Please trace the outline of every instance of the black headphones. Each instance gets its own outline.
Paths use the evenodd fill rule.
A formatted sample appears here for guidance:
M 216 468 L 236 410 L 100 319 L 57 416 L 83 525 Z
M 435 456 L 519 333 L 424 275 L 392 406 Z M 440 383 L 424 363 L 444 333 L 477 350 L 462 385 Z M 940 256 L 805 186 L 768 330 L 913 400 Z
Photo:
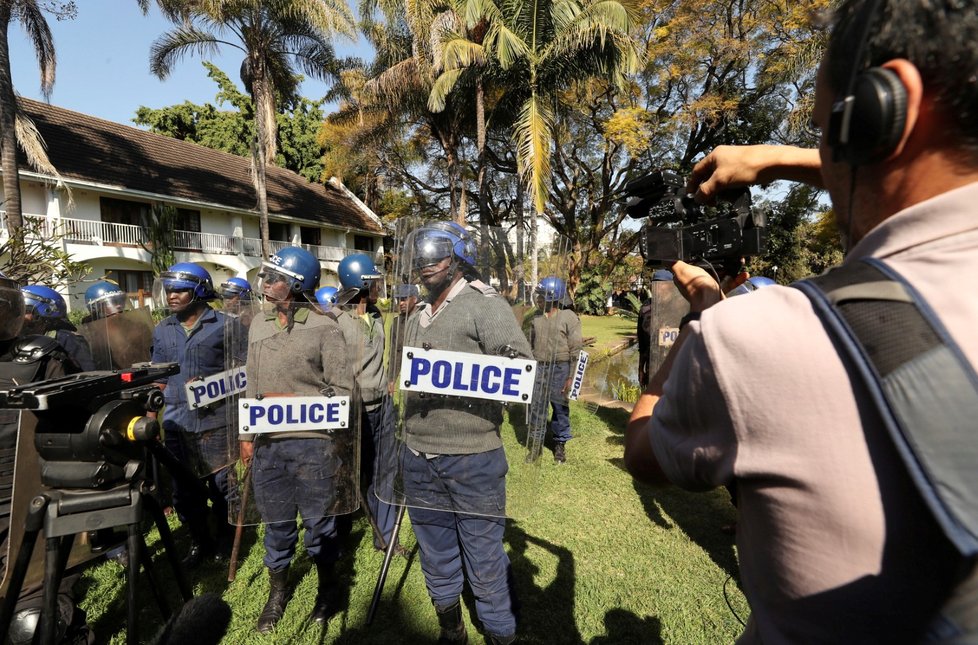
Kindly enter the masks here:
M 829 145 L 833 151 L 833 160 L 857 166 L 881 161 L 893 152 L 901 137 L 905 126 L 907 101 L 906 90 L 896 74 L 890 70 L 878 67 L 862 68 L 867 44 L 875 22 L 882 9 L 882 0 L 871 0 L 873 4 L 866 19 L 865 26 L 857 48 L 845 95 L 833 103 L 827 134 Z

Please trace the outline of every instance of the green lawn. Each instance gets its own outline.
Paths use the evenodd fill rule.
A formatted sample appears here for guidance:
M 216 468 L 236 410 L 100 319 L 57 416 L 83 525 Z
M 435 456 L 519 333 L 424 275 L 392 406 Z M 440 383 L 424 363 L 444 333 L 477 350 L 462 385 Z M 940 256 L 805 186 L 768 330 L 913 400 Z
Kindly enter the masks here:
M 568 464 L 556 466 L 547 450 L 535 479 L 511 481 L 510 490 L 534 501 L 522 517 L 507 524 L 506 545 L 513 564 L 515 589 L 520 601 L 520 643 L 718 643 L 734 641 L 741 628 L 724 599 L 724 589 L 742 619 L 749 613 L 737 583 L 733 540 L 718 529 L 735 518 L 726 493 L 690 494 L 674 489 L 654 489 L 636 484 L 622 469 L 622 432 L 628 412 L 601 408 L 595 413 L 576 403 L 571 405 L 575 440 L 568 444 Z M 432 643 L 438 635 L 437 620 L 426 593 L 413 535 L 406 521 L 400 536 L 413 557 L 394 561 L 376 620 L 370 627 L 364 624 L 382 557 L 372 549 L 369 527 L 358 513 L 352 540 L 337 569 L 342 590 L 338 611 L 324 630 L 306 621 L 316 591 L 316 572 L 301 551 L 293 565 L 292 580 L 297 586 L 285 617 L 274 634 L 260 637 L 253 628 L 268 591 L 267 577 L 261 562 L 263 550 L 255 530 L 248 530 L 237 580 L 228 584 L 226 567 L 214 565 L 192 574 L 196 592 L 221 592 L 235 612 L 226 643 Z M 107 562 L 86 573 L 81 584 L 86 609 L 99 642 L 124 643 L 126 596 L 121 566 Z M 142 638 L 148 639 L 161 621 L 144 579 L 140 602 Z M 157 572 L 171 601 L 178 596 L 166 565 L 157 553 Z M 484 642 L 472 624 L 475 619 L 474 604 L 468 596 L 465 609 L 472 643 Z M 183 528 L 175 528 L 180 549 L 186 548 L 187 536 Z M 513 429 L 508 425 L 503 428 L 508 441 L 515 442 Z
M 595 356 L 601 356 L 629 341 L 636 333 L 636 320 L 624 317 L 611 316 L 581 315 L 583 337 L 595 337 L 595 344 L 587 351 Z

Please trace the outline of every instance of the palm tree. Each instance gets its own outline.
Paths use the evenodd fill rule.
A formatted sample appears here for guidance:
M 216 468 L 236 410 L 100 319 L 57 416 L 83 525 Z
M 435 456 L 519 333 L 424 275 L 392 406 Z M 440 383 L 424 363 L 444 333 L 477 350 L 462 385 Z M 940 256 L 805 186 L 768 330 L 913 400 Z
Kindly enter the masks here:
M 33 44 L 40 71 L 42 95 L 49 97 L 54 84 L 56 61 L 52 35 L 37 0 L 0 0 L 0 166 L 3 172 L 4 202 L 8 231 L 13 238 L 20 238 L 23 224 L 17 155 L 18 135 L 23 139 L 30 159 L 35 159 L 47 168 L 51 167 L 44 153 L 39 134 L 26 118 L 18 116 L 18 108 L 11 75 L 8 39 L 8 29 L 12 21 L 21 23 Z
M 256 140 L 251 146 L 264 258 L 271 254 L 268 229 L 268 215 L 265 165 L 275 157 L 277 142 L 275 121 L 277 96 L 294 97 L 298 87 L 297 71 L 325 80 L 338 74 L 337 62 L 330 40 L 334 32 L 355 39 L 355 21 L 344 0 L 163 0 L 158 3 L 162 11 L 177 27 L 153 42 L 150 58 L 151 71 L 164 80 L 183 55 L 192 54 L 203 56 L 215 53 L 222 44 L 242 51 L 241 79 L 251 96 L 255 107 Z
M 535 0 L 528 2 L 505 1 L 498 4 L 492 0 L 453 0 L 453 11 L 464 19 L 468 33 L 451 34 L 443 44 L 443 71 L 433 85 L 428 104 L 433 111 L 443 111 L 448 97 L 465 74 L 486 74 L 498 69 L 506 74 L 504 91 L 520 95 L 520 105 L 513 135 L 520 175 L 526 184 L 537 212 L 543 214 L 547 198 L 552 141 L 556 140 L 553 117 L 560 100 L 560 92 L 574 82 L 597 76 L 611 80 L 616 86 L 625 87 L 627 74 L 637 71 L 640 57 L 631 33 L 636 25 L 636 11 L 629 0 Z M 484 91 L 481 83 L 476 83 L 477 104 L 481 105 Z M 484 125 L 483 116 L 476 119 Z

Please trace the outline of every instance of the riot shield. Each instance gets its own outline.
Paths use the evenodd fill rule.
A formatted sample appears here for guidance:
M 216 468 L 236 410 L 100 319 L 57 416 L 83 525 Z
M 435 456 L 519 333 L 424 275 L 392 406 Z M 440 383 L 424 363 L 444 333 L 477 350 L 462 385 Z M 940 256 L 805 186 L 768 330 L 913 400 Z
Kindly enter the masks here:
M 389 461 L 378 494 L 387 503 L 443 511 L 499 517 L 524 515 L 533 498 L 540 461 L 536 458 L 547 427 L 544 417 L 536 415 L 527 423 L 527 409 L 538 397 L 546 401 L 550 379 L 537 376 L 541 369 L 548 375 L 553 361 L 536 359 L 523 325 L 525 315 L 532 315 L 532 290 L 520 288 L 525 269 L 505 231 L 487 227 L 474 231 L 449 222 L 419 223 L 404 220 L 398 223 L 393 281 L 398 310 L 392 323 L 389 356 L 394 427 L 382 452 Z M 562 260 L 553 257 L 547 270 L 558 271 Z M 416 303 L 410 300 L 413 285 L 417 287 Z
M 671 281 L 651 281 L 649 301 L 643 305 L 639 319 L 640 327 L 639 331 L 644 337 L 639 339 L 640 363 L 647 366 L 647 373 L 650 378 L 658 370 L 678 336 L 680 319 L 689 311 L 689 304 Z
M 154 325 L 150 309 L 140 308 L 89 321 L 81 324 L 78 331 L 88 343 L 97 370 L 113 370 L 129 368 L 135 363 L 146 362 L 151 359 L 152 336 Z
M 243 333 L 229 332 L 228 327 L 239 324 L 239 320 L 205 305 L 191 303 L 186 309 L 165 309 L 169 314 L 160 321 L 154 331 L 152 359 L 154 363 L 179 363 L 180 372 L 165 379 L 163 391 L 166 405 L 160 415 L 165 445 L 181 464 L 199 478 L 221 471 L 232 463 L 227 430 L 229 397 L 243 386 L 240 377 L 226 371 L 227 353 L 235 353 L 235 347 L 227 340 L 243 339 Z
M 299 514 L 305 521 L 353 512 L 359 508 L 359 445 L 360 439 L 359 394 L 355 381 L 361 341 L 341 328 L 336 312 L 325 312 L 298 293 L 294 301 L 253 300 L 247 312 L 240 312 L 236 324 L 227 324 L 228 346 L 236 349 L 226 353 L 226 370 L 236 389 L 227 408 L 230 458 L 236 460 L 229 474 L 229 504 L 232 524 L 246 525 L 294 522 Z M 260 282 L 254 292 L 262 293 Z

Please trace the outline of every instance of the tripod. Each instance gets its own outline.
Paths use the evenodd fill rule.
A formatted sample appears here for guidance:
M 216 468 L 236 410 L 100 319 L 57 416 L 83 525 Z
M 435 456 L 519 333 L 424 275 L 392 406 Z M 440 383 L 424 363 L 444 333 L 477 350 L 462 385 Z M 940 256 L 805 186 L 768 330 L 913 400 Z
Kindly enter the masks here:
M 151 515 L 159 531 L 165 552 L 184 600 L 189 600 L 193 595 L 175 551 L 173 538 L 159 502 L 143 481 L 133 481 L 105 490 L 70 490 L 51 489 L 33 498 L 6 597 L 0 610 L 0 636 L 8 633 L 16 602 L 21 592 L 39 532 L 43 529 L 46 537 L 43 585 L 43 603 L 40 620 L 40 644 L 55 645 L 57 623 L 57 595 L 75 535 L 96 528 L 127 526 L 128 566 L 128 616 L 127 643 L 138 644 L 137 595 L 140 564 L 145 571 L 156 601 L 166 621 L 170 616 L 170 608 L 159 590 L 152 563 L 141 529 L 142 520 L 147 512 Z

